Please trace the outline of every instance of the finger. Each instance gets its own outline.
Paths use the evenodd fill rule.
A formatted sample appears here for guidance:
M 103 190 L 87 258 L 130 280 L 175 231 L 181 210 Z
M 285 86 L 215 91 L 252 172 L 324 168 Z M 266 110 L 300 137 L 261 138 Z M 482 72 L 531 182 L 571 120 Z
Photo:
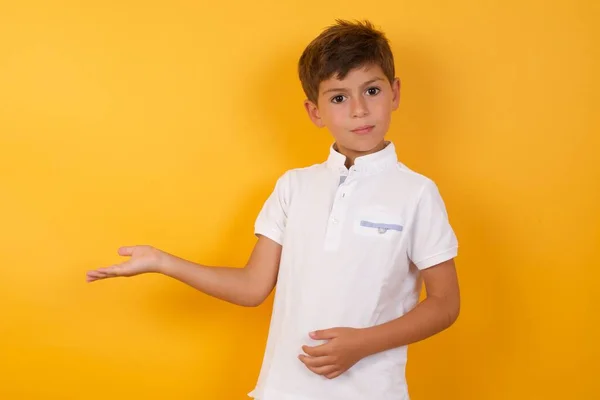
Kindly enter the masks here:
M 329 328 L 331 329 L 317 330 L 309 333 L 309 335 L 312 339 L 319 340 L 326 340 L 335 338 L 338 334 L 338 332 L 336 328 Z
M 317 367 L 313 367 L 307 366 L 309 370 L 310 370 L 316 374 L 326 376 L 335 373 L 338 369 L 338 367 L 334 365 L 326 365 L 328 366 Z
M 125 262 L 120 264 L 114 265 L 108 267 L 100 268 L 94 271 L 95 274 L 103 278 L 117 277 L 122 276 L 128 276 L 129 262 Z
M 91 270 L 87 272 L 87 275 L 93 277 L 100 278 L 105 277 L 108 275 L 106 271 L 103 269 L 98 269 L 94 270 Z
M 118 254 L 122 256 L 131 256 L 135 247 L 136 246 L 123 246 L 118 249 Z
M 106 276 L 105 275 L 105 274 L 101 272 L 97 271 L 88 271 L 86 275 L 88 279 L 100 279 Z
M 88 282 L 92 282 L 96 280 L 104 279 L 110 277 L 107 273 L 106 273 L 102 271 L 94 270 L 92 271 L 88 271 L 86 275 L 86 279 Z
M 314 357 L 317 357 L 329 355 L 330 351 L 330 347 L 329 342 L 327 343 L 316 346 L 305 346 L 307 345 L 302 346 L 302 350 L 307 354 Z
M 300 355 L 299 358 L 305 365 L 313 367 L 320 367 L 334 364 L 335 358 L 331 356 L 315 357 L 308 357 L 304 355 Z
M 87 273 L 86 276 L 86 281 L 88 282 L 92 282 L 99 279 L 103 279 L 97 275 L 89 273 Z
M 325 377 L 329 379 L 333 379 L 341 375 L 344 371 L 338 370 L 331 373 L 325 375 Z
M 114 277 L 119 275 L 119 270 L 118 268 L 115 264 L 114 266 L 106 267 L 95 270 L 94 273 L 98 276 L 105 278 L 110 277 Z
M 112 277 L 127 276 L 127 264 L 125 263 L 121 263 L 123 264 L 114 265 L 110 267 L 106 270 L 106 275 L 107 273 L 108 277 Z

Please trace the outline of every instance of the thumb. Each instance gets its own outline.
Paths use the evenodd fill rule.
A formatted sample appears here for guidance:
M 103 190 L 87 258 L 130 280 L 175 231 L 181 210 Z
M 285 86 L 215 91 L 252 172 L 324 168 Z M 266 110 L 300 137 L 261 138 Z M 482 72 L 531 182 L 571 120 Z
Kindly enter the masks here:
M 136 246 L 123 246 L 118 249 L 118 254 L 122 256 L 131 256 L 135 247 Z
M 333 329 L 315 330 L 317 331 L 310 332 L 310 336 L 312 339 L 321 340 L 333 339 L 333 338 L 337 337 L 337 332 L 335 328 L 331 328 Z

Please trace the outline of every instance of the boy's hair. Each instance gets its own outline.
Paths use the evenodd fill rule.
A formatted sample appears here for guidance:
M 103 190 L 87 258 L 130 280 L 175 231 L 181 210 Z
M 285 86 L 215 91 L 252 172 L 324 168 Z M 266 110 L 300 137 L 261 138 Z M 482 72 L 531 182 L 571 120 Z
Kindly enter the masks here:
M 373 64 L 380 66 L 390 83 L 395 80 L 394 58 L 387 39 L 384 33 L 374 28 L 373 24 L 367 20 L 352 22 L 338 19 L 335 24 L 326 29 L 308 45 L 300 57 L 298 67 L 299 77 L 305 94 L 310 101 L 317 104 L 319 86 L 322 81 L 335 77 L 343 80 L 351 70 Z

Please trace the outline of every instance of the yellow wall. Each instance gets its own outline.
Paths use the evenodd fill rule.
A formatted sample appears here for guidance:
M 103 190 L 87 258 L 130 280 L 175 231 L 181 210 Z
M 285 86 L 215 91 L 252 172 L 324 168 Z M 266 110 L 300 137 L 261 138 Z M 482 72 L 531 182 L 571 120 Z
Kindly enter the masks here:
M 598 1 L 383 1 L 367 3 L 355 0 L 290 2 L 266 0 L 257 2 L 78 2 L 1 2 L 0 15 L 0 399 L 242 399 L 253 386 L 258 373 L 267 332 L 271 301 L 256 309 L 239 308 L 204 296 L 177 282 L 155 275 L 85 284 L 85 270 L 119 261 L 116 250 L 121 245 L 147 243 L 202 263 L 242 266 L 254 243 L 252 222 L 277 177 L 286 169 L 322 161 L 331 137 L 311 126 L 302 108 L 303 95 L 296 77 L 296 62 L 305 44 L 335 18 L 369 18 L 387 31 L 397 58 L 398 74 L 403 81 L 403 97 L 390 134 L 406 164 L 438 182 L 462 246 L 458 262 L 463 298 L 462 316 L 451 330 L 411 348 L 408 376 L 413 399 L 600 399 L 597 365 L 600 333 L 598 315 L 600 170 L 598 160 L 599 52 Z

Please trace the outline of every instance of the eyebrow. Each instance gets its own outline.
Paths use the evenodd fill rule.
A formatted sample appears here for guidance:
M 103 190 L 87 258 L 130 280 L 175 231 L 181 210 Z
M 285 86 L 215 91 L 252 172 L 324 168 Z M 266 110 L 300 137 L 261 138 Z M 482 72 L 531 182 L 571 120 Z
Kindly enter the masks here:
M 349 89 L 347 88 L 332 88 L 325 91 L 321 93 L 324 94 L 331 92 L 336 92 L 349 91 Z M 379 77 L 377 77 L 362 84 L 361 87 L 367 86 L 375 82 L 380 80 L 384 80 L 383 78 Z

